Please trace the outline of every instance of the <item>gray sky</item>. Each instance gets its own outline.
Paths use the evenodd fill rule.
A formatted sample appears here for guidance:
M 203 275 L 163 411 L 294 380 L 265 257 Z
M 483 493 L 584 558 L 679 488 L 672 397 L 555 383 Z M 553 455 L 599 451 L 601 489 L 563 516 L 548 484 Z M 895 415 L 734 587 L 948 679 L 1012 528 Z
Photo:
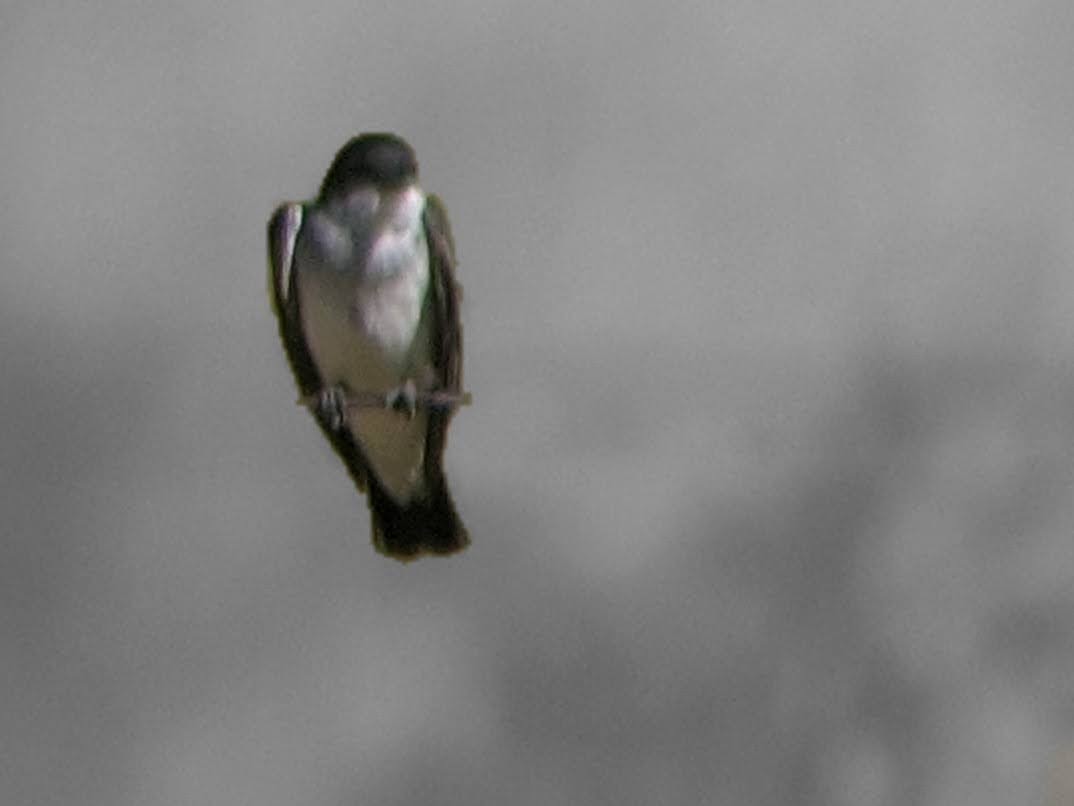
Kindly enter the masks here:
M 0 331 L 4 344 L 0 665 L 0 799 L 15 804 L 678 803 L 975 806 L 1038 802 L 1074 759 L 1074 546 L 1072 211 L 1074 12 L 1064 3 L 551 3 L 6 3 L 0 10 Z M 266 298 L 265 222 L 278 202 L 312 196 L 337 147 L 361 130 L 397 130 L 418 149 L 424 184 L 448 202 L 465 292 L 466 383 L 476 400 L 455 419 L 447 451 L 448 478 L 475 543 L 462 557 L 400 566 L 372 552 L 366 507 L 295 395 Z

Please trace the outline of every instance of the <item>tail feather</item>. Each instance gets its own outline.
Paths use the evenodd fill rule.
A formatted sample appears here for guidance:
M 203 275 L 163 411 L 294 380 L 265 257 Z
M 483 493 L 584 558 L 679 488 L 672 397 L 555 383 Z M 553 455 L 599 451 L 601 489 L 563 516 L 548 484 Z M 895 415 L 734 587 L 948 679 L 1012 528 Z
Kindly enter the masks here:
M 399 505 L 375 482 L 370 484 L 369 497 L 372 519 L 372 536 L 374 547 L 382 554 L 405 562 L 426 554 L 445 555 L 460 551 L 470 543 L 469 536 L 456 512 L 445 483 L 441 481 L 427 497 Z

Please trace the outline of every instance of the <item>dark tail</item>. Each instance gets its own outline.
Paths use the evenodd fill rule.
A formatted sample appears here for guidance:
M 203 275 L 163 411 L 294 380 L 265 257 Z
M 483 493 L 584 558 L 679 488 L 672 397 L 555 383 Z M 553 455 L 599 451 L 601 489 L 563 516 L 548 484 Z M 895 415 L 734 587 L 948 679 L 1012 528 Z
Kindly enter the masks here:
M 372 538 L 374 546 L 380 553 L 401 561 L 410 561 L 424 554 L 444 555 L 454 553 L 466 547 L 470 542 L 468 534 L 456 512 L 445 482 L 441 478 L 435 489 L 425 498 L 412 501 L 405 505 L 400 505 L 390 498 L 373 479 L 369 487 L 369 499 L 372 516 Z

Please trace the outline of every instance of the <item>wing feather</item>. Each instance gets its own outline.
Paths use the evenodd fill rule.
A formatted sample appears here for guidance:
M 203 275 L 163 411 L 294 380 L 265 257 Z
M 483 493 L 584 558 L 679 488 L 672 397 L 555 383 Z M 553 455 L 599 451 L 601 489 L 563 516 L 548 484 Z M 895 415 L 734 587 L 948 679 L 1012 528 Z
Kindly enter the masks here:
M 268 225 L 268 249 L 270 261 L 270 293 L 278 321 L 280 337 L 300 393 L 304 397 L 316 395 L 323 389 L 323 381 L 312 358 L 301 327 L 300 302 L 295 283 L 293 268 L 295 249 L 304 217 L 304 207 L 299 204 L 284 204 L 276 210 Z M 326 437 L 342 460 L 359 489 L 364 492 L 367 488 L 368 465 L 356 441 L 348 429 L 334 429 L 318 416 L 317 421 Z
M 426 201 L 424 221 L 430 256 L 430 290 L 434 317 L 433 360 L 441 388 L 446 391 L 462 392 L 462 334 L 459 306 L 461 288 L 455 281 L 455 252 L 453 239 L 445 208 L 436 195 L 428 194 Z M 425 460 L 427 478 L 440 478 L 442 474 L 442 457 L 446 441 L 447 427 L 453 412 L 452 408 L 430 410 Z

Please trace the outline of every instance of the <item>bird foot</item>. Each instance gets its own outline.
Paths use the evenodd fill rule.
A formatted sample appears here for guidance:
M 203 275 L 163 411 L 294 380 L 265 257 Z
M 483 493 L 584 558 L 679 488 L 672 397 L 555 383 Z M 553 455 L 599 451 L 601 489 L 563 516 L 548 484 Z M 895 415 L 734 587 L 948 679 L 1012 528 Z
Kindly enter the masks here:
M 408 379 L 405 383 L 385 394 L 385 401 L 386 407 L 399 413 L 406 415 L 408 419 L 413 419 L 417 411 L 418 394 L 416 385 L 412 379 Z
M 342 386 L 335 385 L 321 390 L 317 394 L 315 404 L 315 413 L 317 418 L 327 428 L 334 432 L 341 430 L 346 419 L 347 396 Z

